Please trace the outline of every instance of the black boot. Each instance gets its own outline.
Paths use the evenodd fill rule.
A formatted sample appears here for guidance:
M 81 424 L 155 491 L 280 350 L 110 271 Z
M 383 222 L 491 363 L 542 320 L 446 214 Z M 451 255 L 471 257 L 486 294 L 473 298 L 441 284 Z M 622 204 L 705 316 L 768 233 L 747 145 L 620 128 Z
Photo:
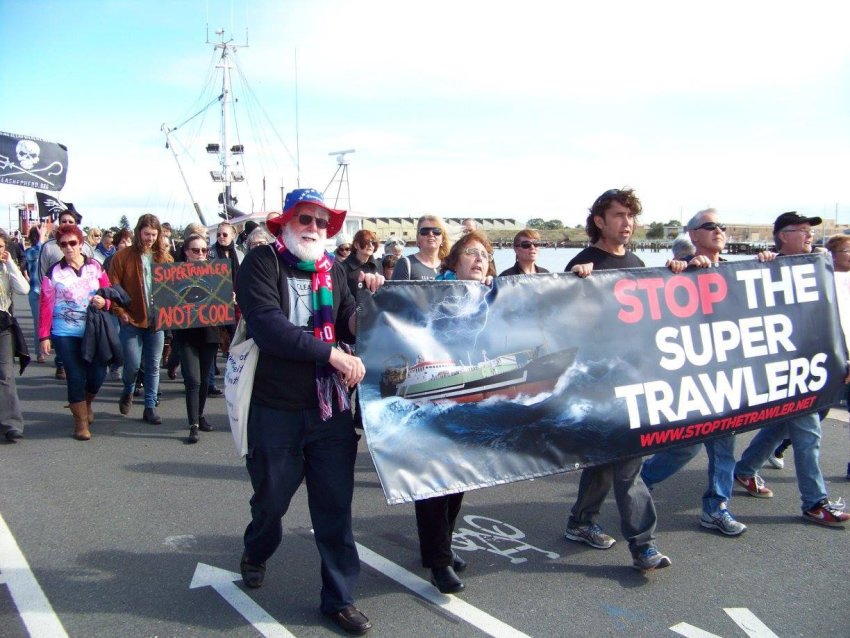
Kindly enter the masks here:
M 145 407 L 143 413 L 143 420 L 148 423 L 155 425 L 159 425 L 163 422 L 160 417 L 154 408 Z
M 454 593 L 461 591 L 466 587 L 460 580 L 454 570 L 450 565 L 445 567 L 431 568 L 432 576 L 431 581 L 441 593 L 447 594 Z
M 199 440 L 199 425 L 191 425 L 188 440 L 187 442 L 191 444 L 197 443 Z

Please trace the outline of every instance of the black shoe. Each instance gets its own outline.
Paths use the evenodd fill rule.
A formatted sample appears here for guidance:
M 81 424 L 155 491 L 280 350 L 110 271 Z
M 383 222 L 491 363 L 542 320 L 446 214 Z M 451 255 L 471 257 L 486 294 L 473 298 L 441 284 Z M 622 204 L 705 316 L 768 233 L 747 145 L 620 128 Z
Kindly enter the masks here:
M 455 552 L 453 552 L 453 561 L 452 566 L 455 572 L 459 573 L 463 571 L 467 568 L 467 562 L 462 558 Z
M 463 590 L 466 586 L 460 581 L 451 565 L 446 567 L 434 568 L 431 569 L 432 574 L 431 583 L 435 585 L 440 592 L 446 594 L 455 593 Z
M 23 438 L 23 434 L 19 430 L 13 429 L 5 432 L 5 439 L 10 443 L 14 443 L 18 440 Z
M 122 415 L 125 415 L 129 414 L 132 403 L 133 398 L 131 394 L 122 394 L 119 401 L 119 410 Z
M 217 397 L 223 395 L 223 391 L 215 387 L 209 387 L 207 393 L 208 397 Z
M 250 562 L 246 553 L 244 551 L 240 562 L 240 569 L 243 581 L 246 586 L 250 588 L 258 588 L 262 586 L 266 569 L 265 563 L 255 564 Z
M 199 417 L 199 422 L 198 426 L 200 430 L 206 432 L 210 432 L 214 430 L 214 427 L 208 423 L 204 416 Z
M 137 384 L 134 389 L 133 394 L 132 392 L 133 396 L 137 398 L 142 396 L 143 391 L 143 387 L 142 386 Z
M 189 435 L 187 442 L 191 444 L 197 443 L 199 440 L 199 425 L 191 425 Z
M 366 616 L 353 605 L 350 605 L 332 613 L 324 613 L 324 615 L 334 621 L 340 628 L 349 633 L 357 635 L 362 635 L 369 631 L 373 626 Z
M 159 425 L 162 423 L 162 419 L 160 417 L 156 412 L 155 408 L 144 407 L 144 409 L 142 418 L 144 421 L 154 425 Z

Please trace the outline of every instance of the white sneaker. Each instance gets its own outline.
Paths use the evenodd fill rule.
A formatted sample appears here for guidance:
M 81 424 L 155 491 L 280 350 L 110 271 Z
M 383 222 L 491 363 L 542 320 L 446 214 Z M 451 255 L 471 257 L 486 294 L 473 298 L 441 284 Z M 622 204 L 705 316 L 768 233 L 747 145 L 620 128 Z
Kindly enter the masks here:
M 767 460 L 772 467 L 776 469 L 784 469 L 784 458 L 776 456 L 775 454 L 771 454 Z

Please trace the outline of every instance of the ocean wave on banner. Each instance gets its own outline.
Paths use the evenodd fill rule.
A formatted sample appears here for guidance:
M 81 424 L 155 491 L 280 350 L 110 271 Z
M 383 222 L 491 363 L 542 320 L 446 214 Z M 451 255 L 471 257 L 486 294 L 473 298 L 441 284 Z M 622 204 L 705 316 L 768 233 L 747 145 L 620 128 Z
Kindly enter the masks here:
M 433 462 L 460 461 L 467 467 L 469 484 L 479 484 L 481 475 L 491 475 L 490 484 L 578 468 L 610 457 L 611 449 L 621 446 L 613 435 L 614 413 L 622 413 L 622 405 L 613 406 L 609 389 L 628 367 L 621 360 L 610 359 L 600 362 L 576 362 L 561 375 L 553 391 L 511 399 L 496 397 L 473 403 L 438 402 L 417 404 L 398 397 L 379 398 L 373 387 L 368 388 L 364 398 L 367 441 L 372 452 L 405 459 L 397 465 L 406 474 L 433 472 Z M 536 459 L 531 470 L 529 457 Z M 508 479 L 516 471 L 520 476 Z M 503 479 L 493 481 L 494 475 Z

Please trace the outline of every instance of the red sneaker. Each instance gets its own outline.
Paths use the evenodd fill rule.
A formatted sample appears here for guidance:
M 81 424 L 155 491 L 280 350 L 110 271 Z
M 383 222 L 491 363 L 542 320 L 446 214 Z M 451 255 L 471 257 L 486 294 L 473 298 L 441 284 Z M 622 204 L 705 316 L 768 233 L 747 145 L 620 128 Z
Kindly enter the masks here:
M 836 502 L 831 502 L 827 499 L 823 499 L 813 508 L 803 513 L 803 519 L 820 525 L 831 526 L 843 526 L 850 518 L 850 514 L 844 512 L 845 505 L 842 499 Z
M 735 475 L 735 481 L 745 489 L 752 496 L 759 498 L 772 498 L 774 495 L 773 491 L 767 487 L 763 479 L 757 475 L 750 477 L 746 477 Z

